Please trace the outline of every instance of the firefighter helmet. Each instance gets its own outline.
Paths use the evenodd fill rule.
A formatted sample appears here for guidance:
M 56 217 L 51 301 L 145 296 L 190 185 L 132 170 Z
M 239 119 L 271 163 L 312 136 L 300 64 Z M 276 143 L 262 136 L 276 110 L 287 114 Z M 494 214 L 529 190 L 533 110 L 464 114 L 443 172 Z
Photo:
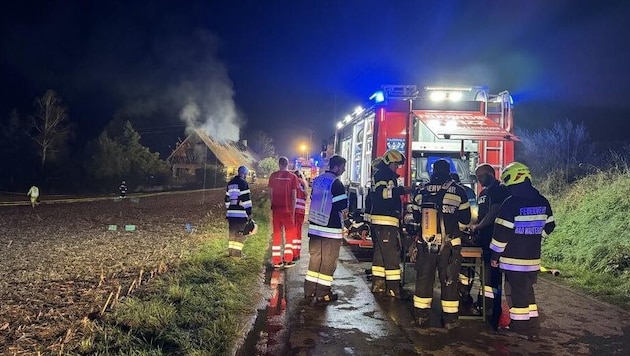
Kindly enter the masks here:
M 380 163 L 384 160 L 383 159 L 382 157 L 378 157 L 376 158 L 371 162 L 371 166 L 372 168 L 376 168 L 379 164 Z
M 257 223 L 252 219 L 249 219 L 245 225 L 242 230 L 242 235 L 245 236 L 249 236 L 254 235 L 257 233 L 258 227 Z
M 248 168 L 245 166 L 239 166 L 238 169 L 238 174 L 241 175 L 247 175 L 249 172 Z
M 501 175 L 501 179 L 504 184 L 508 186 L 519 184 L 524 182 L 528 179 L 531 180 L 531 173 L 529 168 L 525 165 L 519 162 L 513 162 L 506 166 L 503 171 Z
M 403 153 L 395 149 L 391 149 L 386 152 L 383 156 L 383 162 L 387 165 L 394 163 L 399 164 L 401 165 L 405 163 L 406 159 Z

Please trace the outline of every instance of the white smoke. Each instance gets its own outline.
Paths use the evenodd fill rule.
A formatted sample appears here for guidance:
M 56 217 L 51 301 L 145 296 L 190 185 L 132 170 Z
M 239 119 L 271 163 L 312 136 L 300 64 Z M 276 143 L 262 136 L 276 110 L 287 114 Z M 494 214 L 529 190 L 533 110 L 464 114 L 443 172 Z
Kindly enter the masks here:
M 237 112 L 233 99 L 234 93 L 232 89 L 232 85 L 223 66 L 215 62 L 213 67 L 216 72 L 212 73 L 207 79 L 207 83 L 199 85 L 200 87 L 190 91 L 187 96 L 187 102 L 180 111 L 180 118 L 186 125 L 186 132 L 190 134 L 193 130 L 200 129 L 213 138 L 219 141 L 228 141 L 226 140 L 238 141 L 240 134 L 240 127 L 239 125 L 242 121 Z
M 199 32 L 198 36 L 200 48 L 192 50 L 188 48 L 185 53 L 178 53 L 195 69 L 174 91 L 174 96 L 182 100 L 179 118 L 186 124 L 186 132 L 190 134 L 193 130 L 200 129 L 213 138 L 219 141 L 238 141 L 240 134 L 240 126 L 243 122 L 238 113 L 233 99 L 234 95 L 233 84 L 228 75 L 226 68 L 216 56 L 217 38 L 206 32 Z

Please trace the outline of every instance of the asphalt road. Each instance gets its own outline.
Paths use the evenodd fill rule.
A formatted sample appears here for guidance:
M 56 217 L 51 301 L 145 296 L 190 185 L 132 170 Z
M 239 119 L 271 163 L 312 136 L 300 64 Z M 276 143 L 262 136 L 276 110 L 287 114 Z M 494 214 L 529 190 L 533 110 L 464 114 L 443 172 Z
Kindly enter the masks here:
M 540 278 L 536 288 L 541 324 L 541 340 L 534 342 L 515 337 L 496 334 L 488 324 L 477 320 L 461 320 L 460 327 L 450 331 L 443 329 L 435 320 L 439 320 L 439 296 L 437 288 L 434 298 L 434 320 L 430 328 L 420 329 L 412 324 L 412 302 L 395 300 L 385 297 L 375 297 L 370 291 L 370 284 L 365 277 L 365 269 L 371 266 L 370 262 L 359 260 L 349 247 L 343 247 L 332 287 L 339 296 L 339 300 L 324 307 L 311 306 L 303 297 L 303 283 L 308 263 L 308 254 L 304 253 L 296 267 L 286 270 L 269 272 L 267 280 L 269 291 L 268 305 L 262 310 L 249 342 L 256 347 L 244 350 L 239 354 L 280 355 L 529 355 L 630 355 L 630 313 L 574 291 L 554 282 L 551 276 Z M 413 292 L 415 278 L 413 270 L 408 269 L 405 288 Z

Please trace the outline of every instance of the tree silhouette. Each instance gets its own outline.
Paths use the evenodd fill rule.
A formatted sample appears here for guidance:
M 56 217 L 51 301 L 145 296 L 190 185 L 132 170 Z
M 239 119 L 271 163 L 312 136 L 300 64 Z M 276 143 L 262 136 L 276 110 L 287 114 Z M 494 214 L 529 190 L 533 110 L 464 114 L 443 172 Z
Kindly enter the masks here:
M 63 105 L 62 100 L 54 90 L 47 90 L 42 96 L 35 99 L 34 104 L 35 113 L 30 116 L 32 127 L 31 138 L 36 145 L 40 159 L 40 163 L 42 171 L 48 160 L 56 160 L 61 151 L 67 149 L 67 144 L 69 139 L 73 134 L 73 128 L 69 121 L 66 107 Z

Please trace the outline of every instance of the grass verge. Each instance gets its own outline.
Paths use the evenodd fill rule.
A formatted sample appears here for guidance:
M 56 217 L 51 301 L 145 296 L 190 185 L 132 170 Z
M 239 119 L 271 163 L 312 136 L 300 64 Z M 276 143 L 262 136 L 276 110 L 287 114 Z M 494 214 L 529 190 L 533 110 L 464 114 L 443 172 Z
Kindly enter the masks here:
M 557 228 L 543 243 L 543 263 L 550 267 L 562 270 L 561 280 L 600 299 L 630 310 L 630 228 L 628 214 L 630 207 L 630 175 L 628 171 L 611 170 L 606 172 L 602 171 L 588 176 L 574 183 L 565 191 L 550 197 Z
M 258 233 L 246 240 L 243 252 L 246 257 L 239 259 L 227 257 L 227 227 L 225 221 L 217 222 L 207 228 L 207 239 L 191 257 L 185 260 L 172 272 L 162 276 L 138 291 L 134 296 L 127 298 L 111 313 L 105 315 L 102 320 L 84 322 L 88 332 L 73 352 L 77 354 L 102 355 L 120 354 L 127 355 L 227 355 L 232 353 L 236 340 L 245 333 L 244 316 L 254 313 L 257 306 L 251 302 L 256 300 L 263 266 L 267 255 L 269 240 L 269 223 L 264 213 L 255 216 L 259 227 Z M 258 200 L 254 211 L 268 211 L 265 200 Z

